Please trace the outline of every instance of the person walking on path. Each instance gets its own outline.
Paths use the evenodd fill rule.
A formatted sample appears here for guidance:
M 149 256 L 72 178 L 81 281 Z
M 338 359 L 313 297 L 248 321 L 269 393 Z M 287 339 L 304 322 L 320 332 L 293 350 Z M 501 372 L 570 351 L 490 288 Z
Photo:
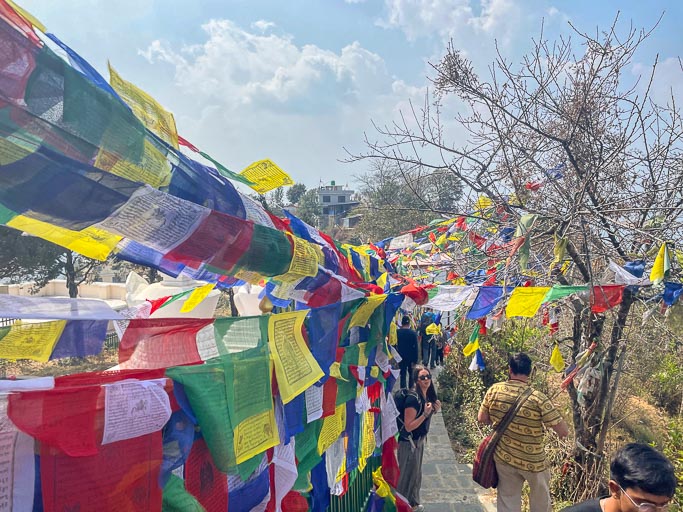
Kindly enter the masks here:
M 432 335 L 426 333 L 427 329 L 434 321 L 435 315 L 428 307 L 420 318 L 419 329 L 419 337 L 422 360 L 422 364 L 427 367 L 430 367 L 430 362 L 433 362 L 432 353 L 434 344 Z
M 397 332 L 397 348 L 398 352 L 401 357 L 401 362 L 399 363 L 400 373 L 400 388 L 406 388 L 406 380 L 408 380 L 408 387 L 412 388 L 414 384 L 412 368 L 418 361 L 418 340 L 416 332 L 410 328 L 410 318 L 403 315 L 400 328 Z
M 528 482 L 530 489 L 530 512 L 551 512 L 551 503 L 549 489 L 550 473 L 546 465 L 543 442 L 544 434 L 544 427 L 553 429 L 561 439 L 568 435 L 567 424 L 547 397 L 535 389 L 522 406 L 507 428 L 498 445 L 494 454 L 494 459 L 499 479 L 497 490 L 497 512 L 512 512 L 521 510 L 521 494 L 524 481 Z M 480 407 L 477 418 L 480 423 L 497 425 L 519 396 L 528 388 L 532 365 L 529 355 L 522 353 L 510 355 L 509 362 L 509 380 L 492 385 L 488 390 Z
M 424 507 L 420 503 L 420 490 L 422 482 L 422 465 L 425 441 L 429 430 L 430 420 L 433 413 L 441 410 L 441 403 L 438 399 L 429 369 L 417 364 L 413 371 L 415 383 L 413 391 L 406 396 L 403 417 L 403 426 L 399 433 L 398 460 L 400 475 L 396 490 L 407 499 L 414 511 L 423 511 Z
M 610 468 L 609 494 L 605 496 L 586 501 L 564 509 L 563 512 L 658 512 L 666 510 L 672 499 L 676 490 L 677 484 L 674 465 L 659 452 L 650 446 L 642 443 L 630 443 L 618 450 L 611 463 Z

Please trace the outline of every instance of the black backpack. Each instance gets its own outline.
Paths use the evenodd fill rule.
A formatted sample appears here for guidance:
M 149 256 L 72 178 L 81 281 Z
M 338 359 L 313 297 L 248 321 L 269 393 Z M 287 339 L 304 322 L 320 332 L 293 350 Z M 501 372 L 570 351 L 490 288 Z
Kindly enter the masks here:
M 420 401 L 416 391 L 405 388 L 403 388 L 394 392 L 393 396 L 396 407 L 400 415 L 396 419 L 397 425 L 399 432 L 403 432 L 404 423 L 404 419 L 405 403 L 408 396 L 412 395 Z

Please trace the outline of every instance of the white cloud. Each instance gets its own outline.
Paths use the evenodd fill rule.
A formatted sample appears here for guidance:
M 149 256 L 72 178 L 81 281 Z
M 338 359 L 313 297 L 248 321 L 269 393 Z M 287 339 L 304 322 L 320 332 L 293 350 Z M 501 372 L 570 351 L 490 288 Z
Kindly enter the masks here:
M 476 35 L 486 35 L 506 40 L 510 33 L 519 28 L 520 13 L 521 9 L 511 0 L 480 0 L 480 12 L 478 16 L 475 12 L 471 0 L 385 0 L 386 18 L 378 21 L 378 25 L 388 28 L 396 28 L 402 30 L 408 39 L 413 41 L 422 37 L 436 37 L 443 40 L 454 38 L 465 41 Z
M 336 161 L 344 156 L 342 146 L 359 148 L 365 130 L 370 129 L 371 118 L 382 124 L 395 119 L 397 110 L 406 106 L 409 98 L 421 103 L 426 88 L 401 82 L 390 74 L 383 59 L 354 41 L 337 52 L 310 45 L 297 45 L 291 36 L 245 30 L 230 20 L 212 20 L 203 26 L 206 39 L 199 44 L 177 48 L 162 40 L 153 41 L 141 54 L 151 63 L 171 65 L 174 71 L 173 102 L 166 106 L 175 113 L 179 132 L 236 171 L 259 158 L 271 157 L 298 180 L 317 185 L 318 179 L 340 179 L 351 170 Z
M 265 32 L 270 29 L 275 27 L 277 25 L 273 22 L 272 22 L 264 20 L 259 20 L 251 24 L 251 27 L 260 30 L 261 32 Z
M 658 104 L 662 106 L 669 104 L 670 105 L 673 99 L 679 108 L 683 101 L 683 69 L 678 58 L 670 57 L 658 62 L 655 74 L 650 91 L 651 98 Z M 645 92 L 652 70 L 652 64 L 635 63 L 632 68 L 632 74 L 636 77 L 640 77 L 638 87 L 641 94 Z

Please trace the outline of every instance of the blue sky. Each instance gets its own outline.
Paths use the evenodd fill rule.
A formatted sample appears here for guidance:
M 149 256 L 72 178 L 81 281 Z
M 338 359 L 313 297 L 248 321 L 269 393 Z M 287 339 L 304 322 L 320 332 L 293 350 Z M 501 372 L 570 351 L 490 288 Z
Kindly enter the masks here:
M 345 156 L 343 148 L 361 151 L 364 130 L 372 135 L 372 120 L 380 124 L 392 122 L 411 102 L 422 103 L 431 73 L 429 63 L 438 61 L 450 39 L 471 58 L 481 73 L 493 57 L 495 40 L 506 56 L 516 62 L 528 50 L 544 19 L 547 38 L 571 33 L 569 22 L 588 33 L 609 26 L 620 9 L 621 26 L 651 27 L 664 12 L 660 26 L 642 49 L 631 72 L 637 74 L 648 67 L 658 52 L 661 66 L 654 93 L 663 97 L 671 87 L 683 101 L 683 77 L 678 60 L 683 47 L 680 23 L 683 18 L 683 2 L 676 1 L 492 0 L 181 0 L 71 0 L 64 2 L 41 0 L 17 0 L 53 32 L 107 76 L 107 60 L 126 79 L 145 89 L 174 114 L 180 134 L 237 172 L 253 161 L 271 157 L 298 182 L 311 186 L 332 180 L 353 185 L 353 176 L 365 171 L 364 164 L 345 164 L 338 161 Z

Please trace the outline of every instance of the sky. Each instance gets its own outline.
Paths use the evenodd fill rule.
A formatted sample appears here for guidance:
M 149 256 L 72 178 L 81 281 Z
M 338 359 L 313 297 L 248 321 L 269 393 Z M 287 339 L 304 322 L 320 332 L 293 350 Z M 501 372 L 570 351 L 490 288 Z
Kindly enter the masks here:
M 355 154 L 363 150 L 364 133 L 374 138 L 373 122 L 382 125 L 393 122 L 413 104 L 423 104 L 433 73 L 429 64 L 438 62 L 450 40 L 470 58 L 478 72 L 484 73 L 495 54 L 496 44 L 502 54 L 515 63 L 529 50 L 543 23 L 546 39 L 572 34 L 571 25 L 593 34 L 610 26 L 619 10 L 620 27 L 651 28 L 664 15 L 629 71 L 634 75 L 647 71 L 658 54 L 659 72 L 654 87 L 655 97 L 664 98 L 671 90 L 683 100 L 683 77 L 678 58 L 683 52 L 683 36 L 678 25 L 683 17 L 683 1 L 625 1 L 567 0 L 188 0 L 15 0 L 108 78 L 107 61 L 125 79 L 147 91 L 175 116 L 179 134 L 236 172 L 257 160 L 271 158 L 295 180 L 311 187 L 332 181 L 354 187 L 354 177 L 367 172 L 367 163 L 344 163 L 345 148 Z

